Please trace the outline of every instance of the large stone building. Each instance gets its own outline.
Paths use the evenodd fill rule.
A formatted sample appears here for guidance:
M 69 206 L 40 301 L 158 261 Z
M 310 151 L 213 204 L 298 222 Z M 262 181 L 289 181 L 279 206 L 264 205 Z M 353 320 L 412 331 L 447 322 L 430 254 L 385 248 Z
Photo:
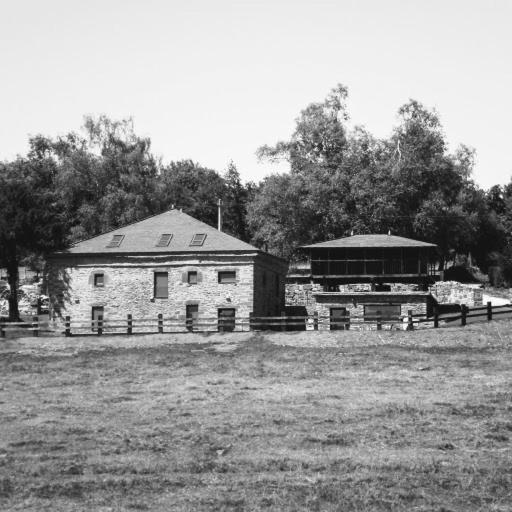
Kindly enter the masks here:
M 75 244 L 67 251 L 54 254 L 50 260 L 49 292 L 51 299 L 51 316 L 58 323 L 68 314 L 74 321 L 93 322 L 99 317 L 121 319 L 130 314 L 135 318 L 156 318 L 159 313 L 166 318 L 181 320 L 181 325 L 193 329 L 197 318 L 219 318 L 228 329 L 232 327 L 233 318 L 248 318 L 251 313 L 256 317 L 279 315 L 284 309 L 286 262 L 205 224 L 178 210 L 171 210 Z
M 391 235 L 356 235 L 302 247 L 308 262 L 291 269 L 287 277 L 286 302 L 289 311 L 299 314 L 299 308 L 303 307 L 303 314 L 317 314 L 326 321 L 320 322 L 320 328 L 341 329 L 345 327 L 344 320 L 348 318 L 351 323 L 355 322 L 372 324 L 372 319 L 379 317 L 385 322 L 399 322 L 411 311 L 416 315 L 432 315 L 434 300 L 427 287 L 439 278 L 434 266 L 437 258 L 434 244 Z

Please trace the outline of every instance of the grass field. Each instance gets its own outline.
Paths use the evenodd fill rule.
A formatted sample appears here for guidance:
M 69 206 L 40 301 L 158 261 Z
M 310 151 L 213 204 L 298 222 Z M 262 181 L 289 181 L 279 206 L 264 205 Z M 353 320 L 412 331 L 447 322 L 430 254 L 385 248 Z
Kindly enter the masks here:
M 512 511 L 512 321 L 498 321 L 487 324 L 413 332 L 254 333 L 101 338 L 27 338 L 0 342 L 0 510 L 59 511 L 175 510 L 384 511 Z

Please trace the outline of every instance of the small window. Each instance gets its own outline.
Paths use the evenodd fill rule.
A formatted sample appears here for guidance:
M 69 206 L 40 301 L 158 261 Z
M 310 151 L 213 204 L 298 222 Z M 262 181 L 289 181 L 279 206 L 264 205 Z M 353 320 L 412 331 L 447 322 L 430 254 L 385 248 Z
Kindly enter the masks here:
M 173 235 L 171 234 L 162 234 L 159 239 L 156 245 L 156 247 L 167 247 L 172 239 Z
M 399 320 L 401 312 L 401 305 L 380 304 L 382 305 L 364 305 L 364 316 L 365 321 L 376 321 L 377 317 L 379 317 L 383 320 Z
M 168 298 L 168 272 L 154 272 L 154 298 Z
M 197 271 L 189 271 L 187 275 L 187 280 L 188 284 L 193 285 L 194 285 L 198 283 L 198 275 Z
M 124 238 L 124 235 L 113 235 L 112 239 L 111 240 L 106 247 L 108 248 L 112 248 L 119 247 L 121 244 Z
M 236 283 L 236 272 L 234 271 L 219 271 L 218 274 L 218 283 L 223 284 Z
M 94 274 L 94 286 L 97 287 L 103 287 L 104 285 L 104 274 L 100 273 L 96 273 L 98 274 Z
M 195 234 L 192 239 L 189 245 L 192 246 L 201 246 L 203 245 L 207 235 L 205 234 Z

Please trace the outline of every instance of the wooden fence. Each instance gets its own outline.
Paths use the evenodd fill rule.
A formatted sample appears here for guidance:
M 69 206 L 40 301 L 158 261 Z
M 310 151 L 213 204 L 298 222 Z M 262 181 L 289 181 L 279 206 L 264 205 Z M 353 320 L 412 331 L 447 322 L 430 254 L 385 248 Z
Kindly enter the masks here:
M 283 312 L 280 316 L 262 317 L 239 317 L 229 318 L 207 317 L 189 319 L 164 317 L 161 313 L 155 318 L 135 318 L 130 314 L 125 318 L 116 319 L 99 317 L 95 320 L 83 321 L 74 321 L 69 316 L 65 317 L 63 333 L 67 336 L 78 335 L 144 334 L 159 333 L 234 331 L 276 330 L 281 331 L 315 330 L 384 329 L 401 329 L 410 330 L 426 328 L 437 328 L 443 325 L 453 325 L 458 322 L 464 327 L 468 322 L 491 320 L 508 313 L 512 318 L 512 305 L 492 306 L 489 301 L 486 306 L 469 308 L 462 304 L 460 312 L 444 314 L 435 311 L 433 316 L 415 315 L 410 310 L 406 316 L 389 317 L 373 316 L 340 316 L 332 317 L 315 314 L 306 316 L 286 316 Z M 31 322 L 9 323 L 0 323 L 0 337 L 6 337 L 6 332 L 13 331 L 28 333 L 38 337 L 43 327 L 35 315 Z M 45 332 L 56 333 L 47 329 Z

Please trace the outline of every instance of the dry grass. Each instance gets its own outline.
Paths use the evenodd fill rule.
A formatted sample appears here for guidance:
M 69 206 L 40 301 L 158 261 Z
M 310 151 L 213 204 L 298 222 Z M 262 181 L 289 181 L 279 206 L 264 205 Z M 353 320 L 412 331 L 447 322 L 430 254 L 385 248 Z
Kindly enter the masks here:
M 164 336 L 99 339 L 28 339 L 4 341 L 0 349 L 0 510 L 66 511 L 171 510 L 454 511 L 508 511 L 512 509 L 512 347 L 510 322 L 494 322 L 460 329 L 444 329 L 419 332 L 299 333 Z

